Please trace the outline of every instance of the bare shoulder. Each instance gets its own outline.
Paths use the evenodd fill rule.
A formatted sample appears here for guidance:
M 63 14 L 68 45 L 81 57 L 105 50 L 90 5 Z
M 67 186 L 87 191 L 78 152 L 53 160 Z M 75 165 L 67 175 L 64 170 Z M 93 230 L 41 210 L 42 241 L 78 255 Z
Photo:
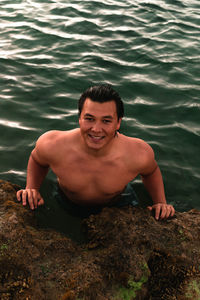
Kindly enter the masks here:
M 126 156 L 128 159 L 129 163 L 138 169 L 138 173 L 143 174 L 145 174 L 151 172 L 151 170 L 155 169 L 156 165 L 155 157 L 154 152 L 152 148 L 148 143 L 141 139 L 137 138 L 130 137 L 123 135 L 122 136 L 122 141 L 124 148 L 126 151 Z
M 48 163 L 53 161 L 52 160 L 60 155 L 62 155 L 61 151 L 63 151 L 72 144 L 71 142 L 75 137 L 78 133 L 78 129 L 74 129 L 74 130 L 65 131 L 61 131 L 55 130 L 49 131 L 40 136 L 37 141 L 34 149 L 32 152 L 32 154 L 35 159 L 36 160 L 42 164 L 50 164 Z
M 154 155 L 152 147 L 146 142 L 143 140 L 138 138 L 130 137 L 124 135 L 120 135 L 121 137 L 122 142 L 125 147 L 130 147 L 127 149 L 129 149 L 134 152 L 137 151 L 138 154 L 145 155 Z M 138 150 L 140 152 L 138 153 Z
M 75 130 L 64 131 L 52 130 L 47 132 L 40 136 L 36 143 L 37 146 L 40 147 L 44 146 L 48 147 L 50 146 L 51 148 L 54 147 L 54 144 L 57 148 L 58 144 L 56 143 L 62 143 L 71 139 L 75 136 L 78 130 L 79 129 L 73 129 Z

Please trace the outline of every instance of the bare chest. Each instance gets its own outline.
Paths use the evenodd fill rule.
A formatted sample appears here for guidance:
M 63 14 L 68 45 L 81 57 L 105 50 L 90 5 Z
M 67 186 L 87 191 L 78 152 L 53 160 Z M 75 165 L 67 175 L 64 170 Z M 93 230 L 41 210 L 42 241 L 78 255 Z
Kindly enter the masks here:
M 52 169 L 57 176 L 61 186 L 64 190 L 67 195 L 71 198 L 77 199 L 81 199 L 84 201 L 103 201 L 112 198 L 121 192 L 127 184 L 129 182 L 133 179 L 134 175 L 130 172 L 124 163 L 120 160 L 106 161 L 91 160 L 87 159 L 88 160 L 70 160 L 63 162 L 59 165 L 53 167 Z

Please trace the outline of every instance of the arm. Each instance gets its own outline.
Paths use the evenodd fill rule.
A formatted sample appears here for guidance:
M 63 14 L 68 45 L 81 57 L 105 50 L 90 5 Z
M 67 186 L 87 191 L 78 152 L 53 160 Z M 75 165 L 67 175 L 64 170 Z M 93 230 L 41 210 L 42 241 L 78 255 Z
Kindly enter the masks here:
M 142 180 L 145 187 L 149 193 L 152 199 L 154 204 L 161 203 L 162 203 L 166 204 L 166 200 L 165 196 L 164 187 L 162 176 L 159 168 L 157 164 L 155 162 L 156 166 L 152 173 L 145 175 L 141 175 Z
M 44 179 L 48 172 L 49 168 L 49 166 L 47 162 L 46 153 L 46 142 L 44 138 L 40 138 L 36 144 L 36 146 L 32 152 L 29 159 L 27 169 L 27 177 L 26 188 L 18 191 L 17 193 L 17 197 L 18 201 L 22 200 L 22 204 L 25 206 L 28 202 L 31 209 L 34 209 L 43 204 L 44 204 L 44 201 L 39 192 L 40 187 Z
M 141 177 L 144 185 L 151 197 L 153 202 L 152 206 L 148 207 L 149 210 L 155 210 L 155 216 L 156 220 L 161 219 L 165 219 L 169 217 L 174 215 L 175 211 L 172 205 L 167 205 L 165 194 L 163 181 L 161 172 L 154 158 L 154 153 L 151 147 L 149 145 L 146 149 L 146 154 L 144 158 L 145 166 L 141 173 Z
M 27 176 L 26 189 L 35 189 L 39 190 L 40 187 L 49 170 L 49 166 L 47 165 L 42 165 L 38 162 L 34 156 L 34 149 L 31 154 L 28 162 L 27 171 Z
M 175 211 L 172 205 L 168 205 L 166 201 L 162 176 L 159 167 L 157 166 L 155 170 L 151 174 L 143 176 L 141 176 L 142 178 L 143 183 L 145 187 L 149 193 L 153 201 L 153 206 L 148 207 L 149 210 L 155 210 L 155 217 L 157 221 L 160 217 L 162 219 L 167 218 L 174 215 Z

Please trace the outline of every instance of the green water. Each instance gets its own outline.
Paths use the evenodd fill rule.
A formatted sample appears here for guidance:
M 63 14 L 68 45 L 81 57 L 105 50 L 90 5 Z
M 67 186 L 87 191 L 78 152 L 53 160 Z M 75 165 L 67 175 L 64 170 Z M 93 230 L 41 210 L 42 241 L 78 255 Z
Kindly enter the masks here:
M 16 1 L 2 0 L 0 4 L 0 146 L 0 178 L 25 186 L 27 160 L 37 138 L 43 133 L 51 129 L 68 130 L 78 126 L 77 109 L 77 101 L 81 92 L 89 86 L 100 82 L 112 84 L 120 94 L 125 104 L 125 117 L 120 131 L 127 135 L 141 138 L 148 142 L 153 148 L 164 178 L 167 199 L 177 210 L 182 211 L 195 207 L 200 209 L 199 195 L 200 191 L 200 157 L 199 153 L 200 145 L 200 104 L 199 100 L 200 82 L 200 2 L 196 0 L 170 1 L 154 0 L 150 1 L 110 0 L 97 1 L 21 0 Z M 140 185 L 140 181 L 138 177 L 135 182 Z M 49 174 L 49 180 L 53 179 L 53 175 Z

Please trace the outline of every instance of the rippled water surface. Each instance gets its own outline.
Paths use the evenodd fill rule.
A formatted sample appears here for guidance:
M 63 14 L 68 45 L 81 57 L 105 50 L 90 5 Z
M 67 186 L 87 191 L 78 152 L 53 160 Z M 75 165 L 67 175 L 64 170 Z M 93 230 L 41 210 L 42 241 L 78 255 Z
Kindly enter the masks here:
M 0 178 L 24 185 L 25 181 L 27 160 L 37 138 L 47 130 L 56 129 L 63 130 L 77 127 L 77 100 L 84 89 L 96 83 L 103 82 L 111 83 L 125 101 L 125 115 L 121 130 L 125 134 L 141 138 L 150 143 L 154 150 L 163 174 L 168 202 L 172 203 L 180 211 L 194 207 L 200 208 L 200 169 L 200 120 L 200 13 L 200 0 L 152 0 L 147 1 L 115 0 L 100 1 L 16 0 L 12 3 L 8 0 L 1 0 L 0 7 L 0 167 Z

